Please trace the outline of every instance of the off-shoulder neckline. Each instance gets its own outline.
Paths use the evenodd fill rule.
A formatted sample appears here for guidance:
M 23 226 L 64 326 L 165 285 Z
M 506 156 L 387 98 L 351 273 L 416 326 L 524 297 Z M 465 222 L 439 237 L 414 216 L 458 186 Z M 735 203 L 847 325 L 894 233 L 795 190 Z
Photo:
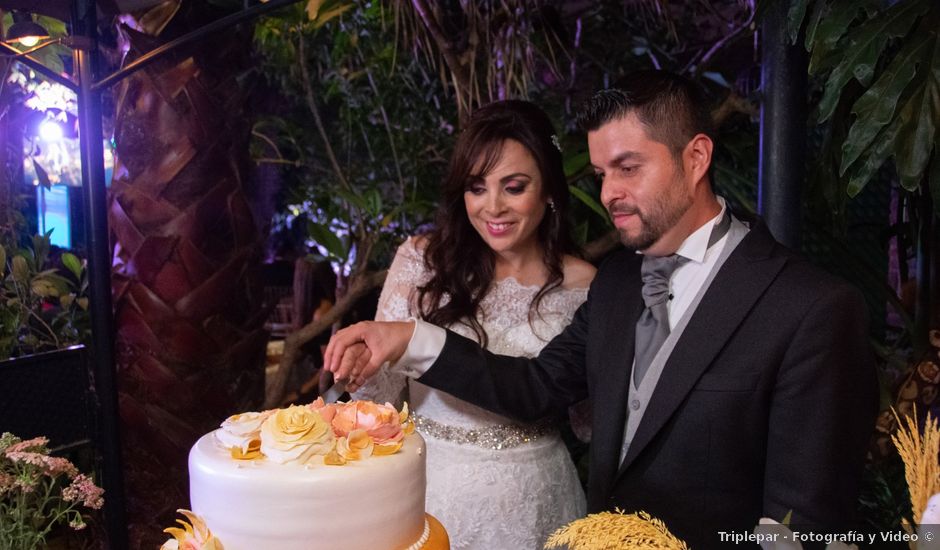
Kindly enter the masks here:
M 535 291 L 539 290 L 542 285 L 536 284 L 527 285 L 522 283 L 513 276 L 509 276 L 499 279 L 494 279 L 493 284 L 499 286 L 499 285 L 514 286 L 521 289 Z M 552 291 L 579 292 L 586 292 L 590 289 L 587 287 L 566 287 L 562 285 Z
M 502 285 L 511 286 L 524 290 L 532 291 L 536 291 L 541 288 L 541 284 L 535 284 L 529 285 L 521 283 L 518 279 L 513 276 L 507 276 L 493 281 L 494 286 L 498 286 Z M 406 240 L 410 241 L 411 251 L 419 261 L 423 261 L 422 250 L 418 248 L 417 241 L 419 237 L 415 236 L 411 236 Z M 590 287 L 567 287 L 562 285 L 553 291 L 578 292 L 587 292 Z

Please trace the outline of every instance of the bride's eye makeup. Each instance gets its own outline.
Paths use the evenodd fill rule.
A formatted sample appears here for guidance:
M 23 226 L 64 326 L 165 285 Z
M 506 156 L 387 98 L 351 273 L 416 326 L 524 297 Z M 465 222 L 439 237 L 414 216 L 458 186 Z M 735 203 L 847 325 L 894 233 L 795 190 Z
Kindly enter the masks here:
M 518 195 L 523 193 L 527 187 L 527 183 L 513 183 L 505 187 L 506 192 L 512 195 Z
M 475 195 L 478 195 L 485 191 L 485 184 L 482 178 L 472 176 L 467 179 L 465 186 L 465 192 L 469 192 Z
M 502 182 L 504 186 L 504 190 L 511 195 L 519 195 L 523 193 L 531 182 L 529 178 L 525 174 L 517 173 L 502 179 Z

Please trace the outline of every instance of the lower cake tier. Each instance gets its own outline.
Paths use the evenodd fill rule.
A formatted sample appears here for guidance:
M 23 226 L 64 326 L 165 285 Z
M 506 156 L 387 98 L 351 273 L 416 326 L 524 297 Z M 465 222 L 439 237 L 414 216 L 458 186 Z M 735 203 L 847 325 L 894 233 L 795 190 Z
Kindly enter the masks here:
M 404 550 L 418 542 L 425 530 L 425 443 L 418 433 L 408 436 L 398 453 L 349 462 L 342 466 L 278 464 L 264 460 L 236 461 L 211 433 L 202 437 L 192 449 L 189 458 L 191 510 L 203 518 L 211 531 L 221 542 L 226 550 L 336 550 Z

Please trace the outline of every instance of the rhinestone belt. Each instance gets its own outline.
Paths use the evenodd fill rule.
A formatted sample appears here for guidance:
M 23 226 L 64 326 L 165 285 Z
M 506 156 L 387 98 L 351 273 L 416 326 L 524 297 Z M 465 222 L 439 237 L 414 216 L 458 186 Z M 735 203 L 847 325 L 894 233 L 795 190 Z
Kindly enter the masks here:
M 535 440 L 548 434 L 554 433 L 555 429 L 545 426 L 539 426 L 525 427 L 508 424 L 488 426 L 480 428 L 470 429 L 443 424 L 413 412 L 412 418 L 418 431 L 435 438 L 462 444 L 469 444 L 493 450 L 499 450 L 515 447 Z

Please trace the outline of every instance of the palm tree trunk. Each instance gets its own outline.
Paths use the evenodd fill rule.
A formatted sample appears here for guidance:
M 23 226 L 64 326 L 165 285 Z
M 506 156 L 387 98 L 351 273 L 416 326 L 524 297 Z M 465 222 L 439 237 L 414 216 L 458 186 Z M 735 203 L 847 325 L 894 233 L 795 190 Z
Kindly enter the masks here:
M 218 33 L 192 49 L 135 74 L 115 89 L 116 166 L 108 205 L 114 250 L 112 278 L 115 310 L 119 394 L 133 547 L 155 547 L 165 538 L 160 529 L 171 525 L 175 509 L 187 506 L 186 461 L 191 444 L 233 412 L 257 408 L 263 399 L 264 350 L 267 337 L 260 312 L 261 289 L 257 269 L 260 264 L 261 234 L 247 199 L 250 123 L 246 94 L 240 80 L 250 60 L 250 29 Z M 139 17 L 140 30 L 121 29 L 129 47 L 128 62 L 160 44 L 219 17 L 205 1 L 183 1 L 177 11 L 160 4 L 160 17 Z

